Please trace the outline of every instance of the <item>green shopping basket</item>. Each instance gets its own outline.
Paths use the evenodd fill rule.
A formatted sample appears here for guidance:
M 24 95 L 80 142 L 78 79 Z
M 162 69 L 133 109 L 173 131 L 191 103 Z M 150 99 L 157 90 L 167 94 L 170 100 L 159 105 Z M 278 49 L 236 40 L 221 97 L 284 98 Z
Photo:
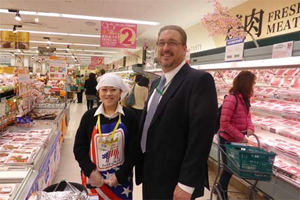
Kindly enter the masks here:
M 272 177 L 272 170 L 276 154 L 272 152 L 268 152 L 262 149 L 255 147 L 238 145 L 234 145 L 226 144 L 226 153 L 228 157 L 227 162 L 227 167 L 237 176 L 244 179 L 270 181 Z
M 70 90 L 73 91 L 77 91 L 77 86 L 75 85 L 70 85 Z

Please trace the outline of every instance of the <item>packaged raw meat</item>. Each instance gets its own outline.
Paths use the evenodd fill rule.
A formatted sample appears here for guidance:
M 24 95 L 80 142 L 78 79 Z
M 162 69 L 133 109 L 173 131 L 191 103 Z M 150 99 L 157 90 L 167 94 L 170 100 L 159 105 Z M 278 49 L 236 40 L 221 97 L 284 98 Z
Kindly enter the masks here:
M 29 162 L 30 158 L 31 155 L 27 154 L 10 154 L 6 160 L 5 163 L 25 163 Z
M 271 81 L 270 84 L 271 86 L 275 87 L 279 87 L 280 86 L 282 81 L 282 77 L 274 76 Z
M 282 83 L 281 81 L 280 87 L 289 87 L 291 85 L 294 78 L 292 77 L 285 77 L 282 79 Z
M 276 74 L 278 76 L 284 75 L 286 71 L 286 69 L 277 69 Z
M 299 73 L 299 69 L 295 68 L 290 68 L 292 69 L 287 69 L 285 73 L 285 76 L 295 76 Z
M 297 77 L 296 79 L 295 77 L 290 86 L 291 88 L 300 89 L 300 77 Z
M 16 186 L 15 184 L 0 184 L 0 196 L 10 196 L 13 192 Z
M 5 151 L 7 152 L 3 151 L 0 151 L 0 163 L 4 163 L 9 154 L 9 152 Z
M 9 150 L 18 149 L 23 145 L 21 144 L 11 144 L 13 143 L 9 144 L 7 143 L 2 145 L 2 150 Z

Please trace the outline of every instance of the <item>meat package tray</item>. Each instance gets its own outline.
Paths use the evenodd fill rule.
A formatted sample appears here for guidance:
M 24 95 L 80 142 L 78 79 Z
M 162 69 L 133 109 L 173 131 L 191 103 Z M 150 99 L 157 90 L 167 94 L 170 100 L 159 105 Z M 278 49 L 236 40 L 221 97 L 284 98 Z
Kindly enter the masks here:
M 1 200 L 1 196 L 7 196 L 5 197 L 10 196 L 11 196 L 14 191 L 14 190 L 16 186 L 16 184 L 0 184 L 0 198 Z

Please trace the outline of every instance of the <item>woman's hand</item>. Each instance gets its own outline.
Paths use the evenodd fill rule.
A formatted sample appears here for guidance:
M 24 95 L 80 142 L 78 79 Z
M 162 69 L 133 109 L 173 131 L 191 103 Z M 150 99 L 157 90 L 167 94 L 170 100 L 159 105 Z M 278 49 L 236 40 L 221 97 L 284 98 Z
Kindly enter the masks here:
M 248 140 L 245 136 L 241 142 L 244 143 L 248 143 Z
M 110 186 L 111 187 L 117 186 L 119 184 L 117 179 L 115 175 L 115 174 L 109 177 L 109 178 L 104 180 L 104 183 Z
M 254 134 L 254 132 L 250 129 L 248 129 L 247 132 L 247 137 L 248 137 Z
M 103 178 L 98 170 L 93 170 L 91 174 L 90 175 L 90 182 L 91 186 L 96 187 L 100 187 L 102 186 L 104 182 Z

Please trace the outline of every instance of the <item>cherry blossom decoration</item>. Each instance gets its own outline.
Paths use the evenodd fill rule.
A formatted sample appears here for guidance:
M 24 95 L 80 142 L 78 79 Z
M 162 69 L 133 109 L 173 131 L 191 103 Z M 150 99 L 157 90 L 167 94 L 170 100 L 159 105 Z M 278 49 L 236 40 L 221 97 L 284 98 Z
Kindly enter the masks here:
M 214 2 L 214 12 L 210 13 L 208 13 L 202 18 L 201 23 L 208 31 L 211 37 L 212 36 L 219 35 L 223 35 L 227 38 L 244 38 L 247 34 L 242 24 L 242 20 L 236 16 L 230 13 L 228 8 L 227 7 L 223 7 L 219 1 L 217 0 L 208 0 L 208 2 Z

